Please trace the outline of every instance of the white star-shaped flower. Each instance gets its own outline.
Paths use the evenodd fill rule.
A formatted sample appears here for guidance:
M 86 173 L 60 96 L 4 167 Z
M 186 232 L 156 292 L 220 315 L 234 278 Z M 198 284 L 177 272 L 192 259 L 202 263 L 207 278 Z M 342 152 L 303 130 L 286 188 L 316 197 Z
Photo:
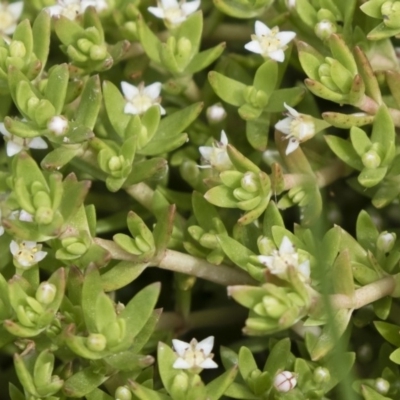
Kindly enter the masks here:
M 284 52 L 289 42 L 294 39 L 297 33 L 289 31 L 279 32 L 279 28 L 275 27 L 271 29 L 266 25 L 260 21 L 255 21 L 255 35 L 251 35 L 252 41 L 246 44 L 245 48 L 250 51 L 261 55 L 265 58 L 270 58 L 279 62 L 283 62 L 285 57 Z
M 57 136 L 61 136 L 65 134 L 68 130 L 69 125 L 68 120 L 67 118 L 61 115 L 60 115 L 52 117 L 49 121 L 48 120 L 47 127 L 48 129 Z
M 217 368 L 219 366 L 212 360 L 213 356 L 211 352 L 214 344 L 214 336 L 210 336 L 200 342 L 195 339 L 193 339 L 188 343 L 175 339 L 172 341 L 174 349 L 178 357 L 173 364 L 173 368 L 178 369 L 186 369 L 196 373 L 198 373 L 203 369 Z
M 150 85 L 145 87 L 143 83 L 139 84 L 138 87 L 123 81 L 121 84 L 121 88 L 125 98 L 127 102 L 124 109 L 124 113 L 127 114 L 140 115 L 146 112 L 151 106 L 156 105 L 160 108 L 161 115 L 164 115 L 166 112 L 164 108 L 160 104 L 161 99 L 160 94 L 162 86 L 161 82 L 156 82 Z
M 7 35 L 11 35 L 15 30 L 19 19 L 22 13 L 23 9 L 23 1 L 13 2 L 15 3 L 0 2 L 0 32 Z
M 75 20 L 77 16 L 78 16 L 84 13 L 87 7 L 92 6 L 99 12 L 100 12 L 108 8 L 107 0 L 57 0 L 57 5 L 52 6 L 45 8 L 50 14 L 52 16 L 56 16 L 56 17 L 61 15 L 71 20 Z
M 279 250 L 276 249 L 272 251 L 271 255 L 262 255 L 258 256 L 258 260 L 264 265 L 266 266 L 270 273 L 284 279 L 286 278 L 287 268 L 290 266 L 294 267 L 300 274 L 303 281 L 308 281 L 310 278 L 310 263 L 308 259 L 299 264 L 299 255 L 294 246 L 288 237 L 284 236 L 280 245 Z
M 7 156 L 11 157 L 25 149 L 31 148 L 32 149 L 44 149 L 49 148 L 47 144 L 41 137 L 27 138 L 22 138 L 11 134 L 5 127 L 4 123 L 0 123 L 0 133 L 3 134 L 4 138 L 6 142 L 6 148 Z
M 288 110 L 287 116 L 285 119 L 281 120 L 275 125 L 275 129 L 279 130 L 281 132 L 286 135 L 289 142 L 286 150 L 286 154 L 290 154 L 298 148 L 300 143 L 310 139 L 315 135 L 315 125 L 313 119 L 309 116 L 299 113 L 293 108 L 284 103 L 285 108 Z
M 182 1 L 178 2 L 177 0 L 159 0 L 158 3 L 158 7 L 148 7 L 148 11 L 158 18 L 162 19 L 168 24 L 172 26 L 176 26 L 180 24 L 187 19 L 187 16 L 195 12 L 200 6 L 201 0 L 196 0 L 188 2 Z
M 10 250 L 15 260 L 20 268 L 24 269 L 28 269 L 36 264 L 40 261 L 44 259 L 47 254 L 45 251 L 41 251 L 42 245 L 32 241 L 25 241 L 17 242 L 12 240 L 10 244 Z
M 219 171 L 229 170 L 233 165 L 231 161 L 227 152 L 228 139 L 224 130 L 222 130 L 221 133 L 220 141 L 213 144 L 213 146 L 200 146 L 199 150 L 203 159 L 209 165 L 201 166 L 199 167 L 206 168 L 214 168 Z

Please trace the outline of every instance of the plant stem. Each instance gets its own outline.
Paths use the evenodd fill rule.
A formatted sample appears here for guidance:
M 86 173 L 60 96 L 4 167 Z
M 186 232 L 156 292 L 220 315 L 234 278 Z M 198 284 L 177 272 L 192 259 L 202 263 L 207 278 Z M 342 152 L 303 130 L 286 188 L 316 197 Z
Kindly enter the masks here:
M 314 173 L 316 181 L 318 187 L 322 188 L 329 185 L 334 182 L 341 177 L 345 176 L 349 173 L 349 169 L 341 160 L 337 160 L 327 166 L 319 170 Z M 283 176 L 284 182 L 284 190 L 289 190 L 310 180 L 310 177 L 304 174 L 286 174 Z
M 224 265 L 223 264 L 218 266 L 207 262 L 208 261 L 187 254 L 172 250 L 167 249 L 159 260 L 155 261 L 150 261 L 150 266 L 155 266 L 160 268 L 193 276 L 226 286 L 233 285 L 253 285 L 258 283 L 245 272 L 236 267 Z M 112 259 L 118 260 L 131 261 L 135 263 L 143 263 L 143 260 L 138 260 L 138 257 L 127 252 L 122 249 L 112 241 L 95 237 L 94 241 L 109 252 Z
M 377 103 L 371 98 L 367 96 L 364 96 L 362 100 L 361 100 L 359 104 L 356 104 L 356 107 L 360 108 L 361 110 L 366 112 L 369 114 L 375 115 L 377 112 L 379 108 L 379 104 Z M 389 108 L 389 112 L 392 118 L 393 122 L 396 127 L 400 127 L 400 111 L 395 109 Z
M 395 289 L 395 280 L 393 276 L 387 276 L 379 280 L 364 286 L 356 290 L 353 297 L 342 294 L 337 294 L 330 296 L 331 304 L 334 309 L 341 309 L 345 308 L 352 309 L 357 309 L 361 308 L 393 293 Z M 314 303 L 318 308 L 318 303 L 322 303 L 318 301 Z
M 224 286 L 237 285 L 253 285 L 257 282 L 245 272 L 236 267 L 232 267 L 222 264 L 218 266 L 207 262 L 207 261 L 190 255 L 167 249 L 157 266 L 163 269 L 179 272 L 205 279 Z

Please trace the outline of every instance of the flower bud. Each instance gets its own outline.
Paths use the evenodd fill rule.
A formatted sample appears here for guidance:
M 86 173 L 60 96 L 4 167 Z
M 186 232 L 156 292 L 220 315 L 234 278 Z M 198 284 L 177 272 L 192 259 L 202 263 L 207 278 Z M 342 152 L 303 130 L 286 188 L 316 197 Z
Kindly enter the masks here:
M 328 369 L 323 367 L 317 367 L 314 371 L 313 376 L 313 380 L 318 383 L 325 383 L 329 381 L 330 379 L 330 373 Z
M 181 372 L 177 374 L 173 380 L 172 387 L 173 392 L 186 392 L 188 388 L 189 384 L 189 378 L 187 374 L 183 372 Z
M 314 31 L 317 37 L 321 39 L 321 40 L 325 40 L 329 38 L 332 34 L 336 33 L 337 29 L 336 24 L 329 20 L 322 20 L 315 25 Z
M 104 335 L 100 334 L 93 334 L 93 333 L 88 336 L 86 343 L 87 347 L 92 351 L 97 352 L 103 351 L 106 347 L 107 343 L 107 341 Z
M 90 58 L 93 60 L 99 61 L 104 60 L 107 56 L 107 50 L 105 46 L 103 45 L 93 45 L 90 49 Z
M 381 251 L 385 253 L 387 253 L 391 251 L 395 243 L 396 239 L 396 234 L 394 233 L 390 233 L 386 231 L 384 231 L 378 236 L 377 243 L 377 248 Z
M 190 53 L 192 52 L 192 45 L 189 39 L 185 37 L 182 37 L 178 40 L 177 45 L 177 54 L 179 57 L 178 61 L 179 60 L 184 60 L 190 57 Z
M 132 398 L 132 392 L 125 386 L 121 386 L 117 388 L 115 392 L 115 399 L 118 400 L 131 400 Z
M 377 152 L 375 150 L 371 150 L 367 152 L 362 156 L 362 162 L 366 168 L 373 169 L 378 168 L 381 162 L 381 159 Z
M 221 103 L 217 103 L 207 108 L 206 112 L 206 116 L 209 123 L 212 124 L 216 124 L 223 121 L 226 118 L 227 114 Z
M 246 172 L 241 180 L 241 187 L 247 191 L 253 193 L 258 191 L 259 187 L 256 175 L 252 172 Z
M 67 252 L 73 255 L 82 255 L 87 252 L 87 247 L 85 244 L 78 241 L 75 241 L 77 242 L 71 244 L 66 247 Z
M 39 286 L 36 292 L 35 296 L 36 300 L 42 304 L 47 305 L 53 302 L 57 292 L 57 289 L 55 285 L 48 282 L 42 282 Z
M 278 300 L 270 296 L 264 296 L 262 302 L 263 305 L 266 312 L 269 317 L 276 319 L 280 318 L 282 315 L 287 309 L 287 307 L 279 302 Z
M 111 171 L 118 171 L 122 168 L 124 160 L 123 156 L 114 156 L 112 157 L 111 157 L 108 163 L 108 166 Z
M 271 254 L 274 249 L 275 251 L 275 245 L 272 240 L 265 236 L 260 236 L 257 241 L 257 245 L 260 253 L 263 255 L 267 255 Z
M 297 384 L 297 380 L 293 372 L 287 371 L 282 371 L 275 376 L 274 381 L 274 386 L 279 392 L 284 393 L 288 392 L 293 389 L 296 385 Z
M 13 40 L 10 45 L 9 50 L 10 56 L 13 57 L 17 57 L 21 58 L 25 57 L 26 53 L 26 49 L 24 43 L 20 41 L 16 40 Z
M 84 53 L 88 53 L 93 45 L 93 43 L 89 40 L 85 38 L 80 38 L 82 39 L 78 39 L 77 44 L 78 49 L 82 51 Z
M 61 136 L 65 134 L 68 130 L 68 119 L 61 115 L 57 116 L 55 116 L 50 119 L 47 124 L 47 128 L 54 134 L 57 136 Z
M 386 380 L 382 378 L 377 378 L 375 381 L 375 386 L 374 384 L 376 391 L 383 395 L 387 394 L 390 388 L 390 383 Z
M 387 1 L 382 4 L 381 9 L 381 13 L 383 17 L 383 22 L 387 27 L 392 29 L 396 29 L 400 28 L 400 2 L 398 1 Z
M 40 207 L 36 210 L 35 217 L 35 221 L 40 225 L 46 225 L 50 224 L 53 220 L 54 213 L 52 209 L 48 207 Z

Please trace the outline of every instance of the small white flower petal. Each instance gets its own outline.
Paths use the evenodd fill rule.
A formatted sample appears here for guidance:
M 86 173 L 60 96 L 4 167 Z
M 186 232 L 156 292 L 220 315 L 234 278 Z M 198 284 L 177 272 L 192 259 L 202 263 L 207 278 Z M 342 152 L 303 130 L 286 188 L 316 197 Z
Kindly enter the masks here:
M 161 4 L 163 9 L 175 8 L 179 8 L 179 4 L 177 0 L 161 0 Z
M 160 115 L 165 115 L 166 114 L 166 110 L 159 104 L 158 105 L 160 109 Z
M 186 342 L 177 339 L 173 339 L 172 341 L 174 350 L 178 355 L 182 357 L 184 356 L 186 351 L 190 346 L 190 344 Z
M 288 254 L 295 254 L 296 252 L 295 247 L 287 236 L 284 236 L 281 243 L 279 248 L 279 252 L 281 255 Z
M 36 247 L 37 246 L 37 242 L 31 241 L 25 241 L 23 242 L 26 249 L 32 249 Z
M 295 110 L 295 109 L 290 106 L 285 103 L 287 102 L 284 102 L 284 106 L 288 111 L 292 117 L 297 118 L 301 115 Z
M 156 7 L 148 7 L 148 9 L 146 9 L 156 17 L 162 19 L 166 18 L 165 17 L 165 14 L 164 9 Z
M 291 132 L 291 123 L 293 119 L 294 118 L 288 117 L 282 120 L 278 121 L 275 125 L 275 129 L 279 130 L 281 132 L 286 135 L 289 135 Z
M 277 33 L 276 36 L 280 41 L 282 46 L 284 46 L 294 39 L 296 35 L 296 33 L 291 31 L 283 31 Z
M 193 0 L 195 1 L 186 2 L 181 5 L 181 9 L 182 9 L 185 15 L 189 15 L 193 13 L 200 7 L 201 1 L 199 0 Z
M 10 244 L 10 251 L 13 256 L 14 256 L 18 253 L 19 249 L 19 246 L 17 242 L 13 240 L 12 240 Z
M 206 358 L 203 362 L 198 365 L 200 367 L 206 369 L 211 369 L 218 368 L 218 364 L 210 358 Z
M 124 109 L 124 113 L 126 114 L 130 114 L 135 115 L 139 114 L 139 110 L 133 104 L 128 102 L 125 106 Z
M 221 133 L 220 142 L 223 146 L 227 146 L 228 144 L 228 139 L 226 134 L 224 130 L 222 130 Z
M 285 57 L 284 51 L 281 49 L 277 49 L 279 50 L 273 51 L 268 53 L 268 56 L 272 59 L 278 62 L 283 62 Z
M 148 86 L 147 86 L 143 89 L 143 93 L 148 96 L 153 100 L 156 100 L 159 96 L 161 91 L 162 85 L 160 82 L 156 82 L 152 84 Z
M 62 14 L 63 8 L 61 5 L 54 5 L 52 6 L 46 7 L 46 11 L 53 17 L 53 16 L 57 16 Z
M 245 49 L 251 52 L 258 54 L 262 54 L 263 52 L 263 50 L 259 41 L 255 40 L 252 40 L 252 41 L 244 45 Z
M 289 141 L 288 145 L 286 149 L 286 155 L 290 154 L 291 153 L 296 150 L 299 146 L 299 142 L 295 138 L 291 138 Z
M 48 147 L 47 143 L 40 137 L 36 137 L 32 139 L 31 139 L 29 143 L 28 147 L 34 149 L 47 149 Z
M 46 257 L 47 253 L 48 252 L 43 251 L 39 251 L 34 254 L 34 259 L 35 263 L 36 263 L 43 260 Z
M 274 261 L 274 257 L 272 256 L 259 255 L 258 258 L 259 262 L 266 266 L 266 267 L 271 268 L 273 267 Z
M 139 95 L 139 89 L 135 86 L 124 81 L 121 82 L 121 87 L 124 97 L 128 100 L 130 100 L 135 97 Z
M 271 32 L 271 30 L 267 25 L 260 21 L 256 21 L 255 24 L 255 34 L 258 36 L 266 36 L 270 34 Z
M 308 260 L 306 260 L 298 266 L 297 270 L 308 280 L 310 277 L 310 261 Z
M 175 369 L 189 369 L 193 366 L 187 362 L 187 361 L 180 357 L 179 357 L 174 363 L 172 367 Z
M 19 218 L 17 218 L 21 221 L 29 222 L 33 222 L 33 215 L 24 210 L 21 210 L 19 213 Z
M 6 152 L 8 157 L 11 157 L 17 154 L 23 150 L 23 146 L 16 143 L 10 140 L 10 141 L 7 142 L 6 148 Z
M 210 161 L 211 156 L 214 150 L 214 148 L 213 147 L 205 146 L 201 146 L 200 145 L 199 150 L 202 156 L 205 160 Z
M 6 137 L 10 138 L 11 137 L 11 133 L 6 129 L 4 123 L 0 123 L 0 133 L 1 133 Z
M 3 235 L 5 231 L 3 226 L 1 224 L 0 227 L 0 236 L 2 236 Z
M 199 342 L 196 346 L 196 350 L 202 350 L 205 356 L 208 357 L 211 352 L 214 345 L 214 336 L 210 336 L 205 339 Z
M 23 1 L 16 1 L 18 2 L 8 4 L 8 10 L 14 18 L 16 20 L 18 20 L 22 14 L 24 3 Z

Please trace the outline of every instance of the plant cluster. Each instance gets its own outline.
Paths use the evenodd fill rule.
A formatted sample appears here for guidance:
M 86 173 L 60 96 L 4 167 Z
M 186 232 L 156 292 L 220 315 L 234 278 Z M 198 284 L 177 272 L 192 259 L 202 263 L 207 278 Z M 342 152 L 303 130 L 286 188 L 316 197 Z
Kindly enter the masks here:
M 400 34 L 400 0 L 157 0 L 21 0 L 0 3 L 0 182 L 0 377 L 11 400 L 60 400 L 78 398 L 90 400 L 215 400 L 227 398 L 252 400 L 343 399 L 388 400 L 400 398 L 400 239 L 400 147 L 396 132 L 400 126 L 400 51 L 395 46 Z M 212 353 L 215 339 L 221 347 Z

